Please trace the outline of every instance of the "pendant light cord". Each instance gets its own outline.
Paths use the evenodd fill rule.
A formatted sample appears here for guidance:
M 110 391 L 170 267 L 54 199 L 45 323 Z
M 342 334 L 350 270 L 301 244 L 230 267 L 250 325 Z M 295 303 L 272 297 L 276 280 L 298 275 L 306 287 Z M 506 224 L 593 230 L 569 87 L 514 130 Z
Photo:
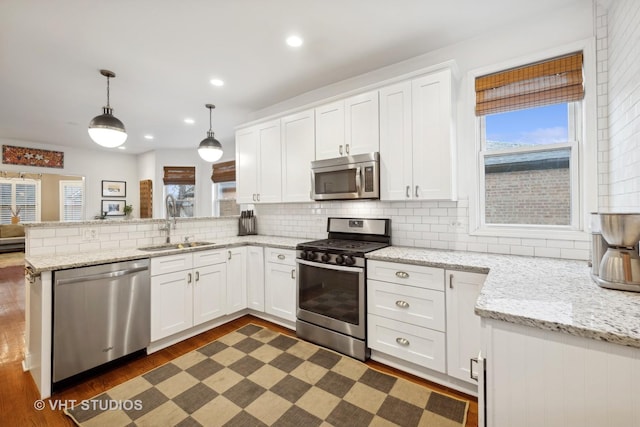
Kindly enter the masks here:
M 209 132 L 212 132 L 212 109 L 213 108 L 209 107 L 210 115 L 210 127 Z
M 110 108 L 110 78 L 111 77 L 107 76 L 107 108 Z

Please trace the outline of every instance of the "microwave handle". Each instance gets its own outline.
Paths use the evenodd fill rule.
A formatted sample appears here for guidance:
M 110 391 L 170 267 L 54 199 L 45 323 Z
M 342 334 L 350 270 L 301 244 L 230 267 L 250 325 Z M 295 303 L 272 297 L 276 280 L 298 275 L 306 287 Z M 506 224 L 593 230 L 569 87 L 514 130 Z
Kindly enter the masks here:
M 358 167 L 356 169 L 355 181 L 356 187 L 356 192 L 357 194 L 361 194 L 361 169 L 362 168 Z

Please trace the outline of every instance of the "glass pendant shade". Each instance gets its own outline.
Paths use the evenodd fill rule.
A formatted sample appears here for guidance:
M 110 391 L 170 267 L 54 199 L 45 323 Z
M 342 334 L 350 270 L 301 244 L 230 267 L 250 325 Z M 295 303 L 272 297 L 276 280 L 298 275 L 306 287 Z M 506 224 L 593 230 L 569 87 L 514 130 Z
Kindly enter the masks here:
M 212 104 L 206 104 L 205 106 L 209 109 L 210 115 L 210 128 L 207 133 L 207 137 L 200 142 L 198 149 L 198 153 L 202 159 L 208 162 L 214 162 L 218 160 L 222 157 L 223 153 L 222 145 L 219 141 L 214 138 L 214 132 L 212 131 L 211 120 L 211 115 L 212 109 L 216 107 Z
M 123 144 L 126 140 L 127 136 L 124 124 L 112 114 L 113 110 L 109 104 L 109 79 L 115 77 L 115 73 L 108 70 L 100 70 L 100 73 L 107 78 L 107 104 L 103 109 L 103 114 L 95 117 L 91 121 L 88 128 L 88 132 L 92 140 L 96 143 L 104 147 L 111 148 L 117 147 Z
M 104 111 L 102 115 L 97 116 L 90 121 L 88 132 L 93 141 L 102 146 L 109 148 L 117 147 L 123 144 L 127 138 L 126 130 L 122 122 L 114 116 L 112 114 L 112 109 L 104 106 Z

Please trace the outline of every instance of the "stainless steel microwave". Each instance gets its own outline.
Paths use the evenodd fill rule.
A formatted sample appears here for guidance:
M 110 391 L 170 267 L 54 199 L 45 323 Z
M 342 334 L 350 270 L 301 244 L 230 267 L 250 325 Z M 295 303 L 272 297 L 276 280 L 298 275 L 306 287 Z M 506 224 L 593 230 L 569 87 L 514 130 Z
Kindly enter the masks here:
M 379 199 L 379 152 L 370 153 L 315 161 L 311 161 L 311 196 L 313 200 L 338 200 L 361 199 Z

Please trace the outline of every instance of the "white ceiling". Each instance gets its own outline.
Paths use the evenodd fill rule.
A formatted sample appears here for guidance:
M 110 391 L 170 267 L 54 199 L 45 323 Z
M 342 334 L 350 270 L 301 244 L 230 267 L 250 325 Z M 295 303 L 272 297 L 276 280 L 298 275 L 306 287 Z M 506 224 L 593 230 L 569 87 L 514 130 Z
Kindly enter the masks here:
M 491 30 L 513 20 L 541 17 L 576 0 L 137 0 L 0 0 L 0 137 L 72 147 L 97 148 L 88 137 L 87 125 L 106 103 L 106 78 L 98 74 L 101 67 L 114 71 L 118 77 L 111 80 L 111 103 L 115 116 L 124 122 L 129 136 L 125 145 L 128 153 L 140 153 L 155 149 L 196 147 L 209 129 L 207 103 L 214 103 L 213 130 L 223 145 L 233 142 L 234 127 L 246 121 L 249 113 L 311 90 L 434 50 Z M 306 40 L 302 48 L 292 49 L 283 42 L 290 33 L 298 33 Z M 214 76 L 226 81 L 223 87 L 214 87 L 208 82 Z M 186 116 L 195 119 L 195 124 L 187 125 L 182 121 Z M 155 135 L 154 141 L 144 140 L 145 133 Z

